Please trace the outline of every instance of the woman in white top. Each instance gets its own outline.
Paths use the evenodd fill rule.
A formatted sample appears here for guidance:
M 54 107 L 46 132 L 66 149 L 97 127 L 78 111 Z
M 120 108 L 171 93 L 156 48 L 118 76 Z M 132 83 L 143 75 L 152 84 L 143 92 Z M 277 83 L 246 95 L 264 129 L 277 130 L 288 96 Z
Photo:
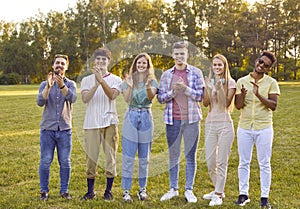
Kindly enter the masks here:
M 205 148 L 206 160 L 209 174 L 215 188 L 214 191 L 204 195 L 203 198 L 211 200 L 209 206 L 221 205 L 223 201 L 221 199 L 225 197 L 224 190 L 226 180 L 229 156 L 234 138 L 234 129 L 232 120 L 230 114 L 230 110 L 233 98 L 235 94 L 236 86 L 236 82 L 231 77 L 227 60 L 223 55 L 218 54 L 213 57 L 211 70 L 208 78 L 205 78 L 205 90 L 203 102 L 204 106 L 210 108 L 205 122 Z

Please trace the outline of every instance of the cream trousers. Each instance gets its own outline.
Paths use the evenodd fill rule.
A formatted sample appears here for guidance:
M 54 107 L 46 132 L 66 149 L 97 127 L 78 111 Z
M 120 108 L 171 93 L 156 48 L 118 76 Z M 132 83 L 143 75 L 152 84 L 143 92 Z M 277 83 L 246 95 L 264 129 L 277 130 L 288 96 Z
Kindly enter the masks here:
M 215 188 L 215 192 L 219 193 L 223 193 L 224 191 L 226 181 L 228 164 L 229 157 L 231 150 L 232 145 L 234 138 L 234 130 L 233 123 L 229 121 L 224 122 L 205 122 L 205 146 L 206 162 L 208 167 L 208 171 Z

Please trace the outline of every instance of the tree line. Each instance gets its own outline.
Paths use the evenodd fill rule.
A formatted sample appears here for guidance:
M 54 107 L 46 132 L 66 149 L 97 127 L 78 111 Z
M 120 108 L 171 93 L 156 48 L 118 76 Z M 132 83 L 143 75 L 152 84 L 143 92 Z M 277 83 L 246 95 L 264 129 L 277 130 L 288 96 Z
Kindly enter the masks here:
M 172 66 L 171 51 L 171 43 L 176 40 L 187 40 L 196 50 L 194 60 L 203 59 L 195 65 L 207 71 L 209 67 L 208 61 L 215 53 L 221 53 L 227 57 L 232 75 L 236 79 L 252 71 L 256 57 L 264 50 L 274 51 L 278 61 L 270 74 L 278 80 L 297 80 L 300 76 L 298 71 L 300 66 L 300 0 L 262 0 L 251 5 L 245 0 L 188 0 L 184 1 L 176 0 L 169 4 L 162 0 L 78 0 L 75 6 L 63 12 L 51 11 L 46 14 L 40 12 L 24 21 L 19 23 L 0 21 L 0 84 L 8 84 L 16 82 L 29 83 L 37 83 L 45 79 L 46 74 L 51 68 L 52 55 L 59 53 L 68 54 L 70 62 L 68 77 L 78 80 L 82 76 L 89 72 L 93 53 L 95 49 L 103 46 L 109 48 L 112 52 L 114 62 L 111 71 L 122 77 L 130 67 L 133 57 L 140 52 L 150 52 L 158 77 L 162 71 Z

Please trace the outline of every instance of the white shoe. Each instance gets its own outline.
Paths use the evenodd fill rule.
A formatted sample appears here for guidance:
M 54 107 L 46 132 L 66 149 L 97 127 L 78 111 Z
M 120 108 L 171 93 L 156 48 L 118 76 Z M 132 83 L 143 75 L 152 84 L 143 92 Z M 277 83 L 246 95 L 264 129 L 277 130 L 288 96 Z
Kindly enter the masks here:
M 194 195 L 192 190 L 186 190 L 184 194 L 187 201 L 187 202 L 192 203 L 196 203 L 197 201 L 197 197 Z
M 178 190 L 176 190 L 173 188 L 171 188 L 169 192 L 165 194 L 161 197 L 160 201 L 163 201 L 168 200 L 174 197 L 179 196 L 179 194 Z
M 147 192 L 146 194 L 146 189 L 145 188 L 141 188 L 137 195 L 139 200 L 143 201 L 147 199 L 148 197 Z
M 222 205 L 223 201 L 222 202 L 222 198 L 217 195 L 213 195 L 213 196 L 209 204 L 209 206 L 213 206 Z
M 127 190 L 126 189 L 123 193 L 123 200 L 126 202 L 132 202 L 133 201 L 130 195 L 130 192 Z
M 213 191 L 207 194 L 204 194 L 203 197 L 203 199 L 211 200 L 215 194 L 215 191 Z M 225 198 L 225 193 L 222 193 L 222 198 Z

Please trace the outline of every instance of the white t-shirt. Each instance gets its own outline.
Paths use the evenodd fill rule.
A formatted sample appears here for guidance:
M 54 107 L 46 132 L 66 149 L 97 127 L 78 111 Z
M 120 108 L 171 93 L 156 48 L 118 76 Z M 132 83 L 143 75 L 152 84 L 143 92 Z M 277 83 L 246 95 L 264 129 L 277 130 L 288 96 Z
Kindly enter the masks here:
M 110 100 L 105 93 L 101 85 L 99 85 L 95 93 L 91 99 L 87 104 L 85 117 L 83 127 L 83 129 L 89 129 L 104 128 L 109 126 L 112 124 L 118 124 L 118 117 L 116 107 L 116 100 Z M 103 78 L 110 87 L 117 90 L 117 91 L 121 92 L 121 88 L 122 80 L 121 78 L 113 74 L 109 74 Z M 85 90 L 90 90 L 95 84 L 95 78 L 94 74 L 84 77 L 81 83 L 81 92 Z

